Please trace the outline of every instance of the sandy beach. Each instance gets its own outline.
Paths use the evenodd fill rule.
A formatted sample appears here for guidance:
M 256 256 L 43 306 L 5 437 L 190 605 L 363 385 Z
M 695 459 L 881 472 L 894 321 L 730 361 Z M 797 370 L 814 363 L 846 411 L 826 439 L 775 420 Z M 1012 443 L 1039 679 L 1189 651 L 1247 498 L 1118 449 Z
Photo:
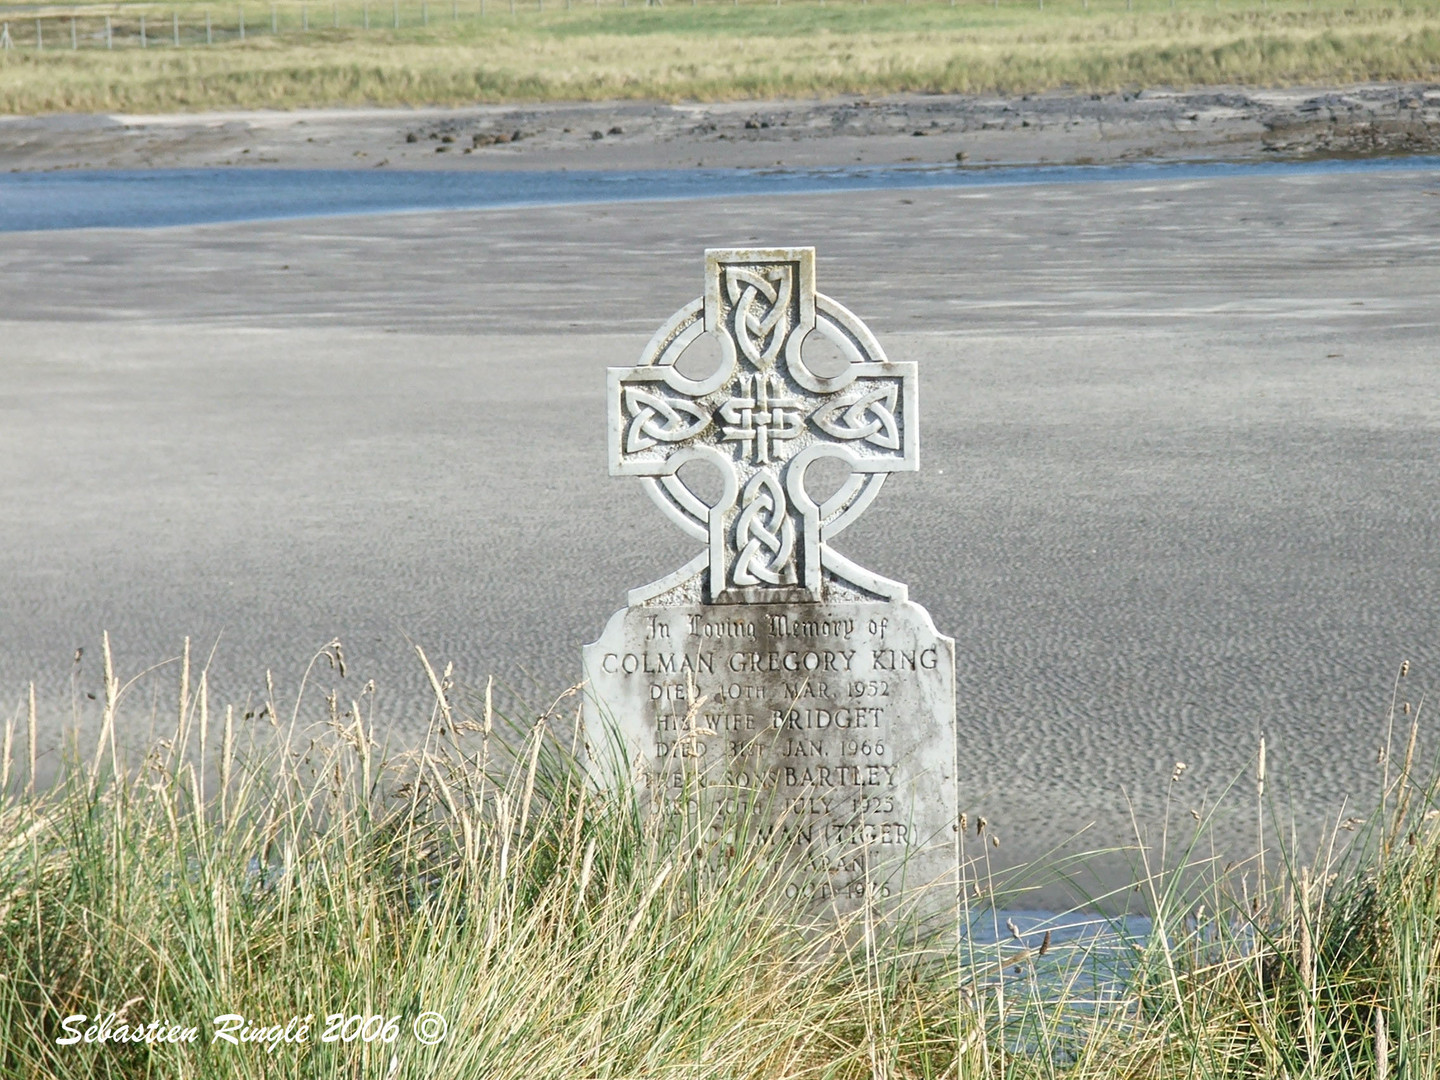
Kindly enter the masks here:
M 334 636 L 345 642 L 348 677 L 323 667 L 310 684 L 357 697 L 373 677 L 375 709 L 403 741 L 422 729 L 427 691 L 414 643 L 472 688 L 499 677 L 502 701 L 522 718 L 576 678 L 580 652 L 631 588 L 686 560 L 691 548 L 632 484 L 604 472 L 604 367 L 632 363 L 655 326 L 699 291 L 706 245 L 814 244 L 821 288 L 866 318 L 892 356 L 921 362 L 923 471 L 896 479 L 840 546 L 862 564 L 904 581 L 958 644 L 963 808 L 989 818 L 1005 863 L 1037 857 L 1086 827 L 1082 848 L 1130 837 L 1129 797 L 1143 823 L 1207 806 L 1245 769 L 1263 733 L 1279 786 L 1306 830 L 1373 798 L 1395 668 L 1409 658 L 1412 700 L 1433 684 L 1440 658 L 1435 345 L 1440 318 L 1440 180 L 1417 170 L 712 199 L 0 235 L 0 339 L 8 385 L 1 428 L 0 693 L 8 716 L 35 679 L 51 765 L 62 724 L 96 720 L 101 631 L 129 675 L 172 657 L 189 634 L 221 700 L 258 703 L 268 669 L 291 701 L 310 656 Z M 925 162 L 997 163 L 1280 158 L 1432 149 L 1440 90 L 1389 86 L 1327 91 L 1148 93 L 1131 98 L 932 99 L 691 107 L 628 106 L 0 120 L 0 168 L 177 167 L 612 168 Z M 165 667 L 128 689 L 134 716 L 162 715 L 175 674 Z M 1254 818 L 1238 806 L 1230 833 L 1241 850 Z
M 1267 736 L 1275 777 L 1306 828 L 1372 797 L 1395 668 L 1409 658 L 1412 698 L 1433 684 L 1440 658 L 1440 581 L 1434 556 L 1440 441 L 1433 349 L 1440 320 L 1440 182 L 1426 171 L 879 192 L 394 215 L 137 230 L 81 230 L 0 235 L 1 337 L 8 384 L 0 441 L 6 511 L 0 529 L 0 682 L 8 715 L 36 679 L 50 746 L 72 716 L 95 720 L 102 629 L 130 675 L 174 655 L 187 634 L 201 657 L 215 648 L 212 688 L 223 700 L 258 702 L 270 668 L 282 698 L 295 692 L 309 656 L 335 635 L 346 644 L 348 678 L 323 667 L 311 683 L 353 697 L 374 677 L 378 713 L 407 738 L 424 722 L 426 689 L 412 642 L 474 688 L 494 674 L 535 707 L 576 677 L 579 654 L 631 588 L 686 560 L 691 548 L 630 482 L 605 476 L 603 368 L 632 362 L 655 326 L 700 290 L 702 249 L 727 243 L 815 244 L 821 289 L 863 315 L 893 356 L 921 363 L 923 471 L 896 479 L 840 546 L 861 563 L 903 580 L 958 644 L 963 807 L 988 816 L 1006 861 L 1036 857 L 1093 822 L 1082 847 L 1121 841 L 1130 833 L 1126 794 L 1149 823 L 1161 813 L 1175 761 L 1190 765 L 1171 807 L 1182 816 L 1216 799 Z M 175 674 L 164 668 L 128 689 L 136 717 L 163 714 Z M 347 120 L 404 132 L 444 121 L 415 116 Z M 893 135 L 928 152 L 943 140 Z

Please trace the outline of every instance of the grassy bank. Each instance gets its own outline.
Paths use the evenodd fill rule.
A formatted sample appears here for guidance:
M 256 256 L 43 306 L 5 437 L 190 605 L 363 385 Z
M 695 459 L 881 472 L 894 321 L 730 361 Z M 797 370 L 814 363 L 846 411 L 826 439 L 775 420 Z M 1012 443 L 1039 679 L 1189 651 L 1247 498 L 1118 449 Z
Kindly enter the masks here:
M 512 14 L 508 2 L 463 0 L 205 5 L 188 2 L 160 7 L 93 5 L 42 10 L 39 30 L 33 9 L 14 9 L 9 18 L 14 49 L 0 52 L 0 113 L 19 114 L 65 111 L 155 111 L 366 104 L 395 105 L 622 99 L 703 100 L 824 96 L 842 93 L 1104 91 L 1143 86 L 1338 84 L 1369 80 L 1427 80 L 1440 73 L 1440 10 L 1433 5 L 1297 0 L 1074 0 L 935 3 L 800 2 L 645 6 L 564 7 L 530 0 Z
M 151 720 L 110 668 L 108 653 L 100 738 L 82 754 L 74 746 L 54 789 L 31 791 L 24 710 L 5 730 L 0 818 L 0 1075 L 71 1077 L 483 1077 L 489 1080 L 595 1077 L 1078 1078 L 1430 1076 L 1440 1064 L 1440 810 L 1413 777 L 1414 728 L 1397 714 L 1384 797 L 1346 849 L 1332 844 L 1310 860 L 1267 843 L 1266 858 L 1220 868 L 1205 860 L 1206 817 L 1151 847 L 1136 847 L 1135 897 L 1153 921 L 1149 935 L 1040 936 L 939 950 L 862 915 L 819 937 L 807 914 L 785 898 L 786 869 L 754 848 L 730 853 L 723 880 L 706 871 L 717 852 L 702 819 L 687 834 L 663 840 L 627 796 L 601 796 L 579 781 L 571 747 L 553 737 L 573 697 L 514 731 L 478 697 L 472 713 L 433 667 L 429 736 L 419 751 L 391 754 L 375 744 L 365 704 L 312 690 L 312 700 L 219 710 L 184 660 L 164 668 L 174 730 L 128 766 L 115 731 Z M 960 916 L 973 930 L 994 920 L 1007 897 L 971 833 Z M 84 1041 L 110 1015 L 109 1032 L 197 1027 L 195 1043 Z M 213 1040 L 213 1017 L 243 1015 L 260 1041 Z M 304 1041 L 283 1039 L 289 1017 L 315 1017 Z

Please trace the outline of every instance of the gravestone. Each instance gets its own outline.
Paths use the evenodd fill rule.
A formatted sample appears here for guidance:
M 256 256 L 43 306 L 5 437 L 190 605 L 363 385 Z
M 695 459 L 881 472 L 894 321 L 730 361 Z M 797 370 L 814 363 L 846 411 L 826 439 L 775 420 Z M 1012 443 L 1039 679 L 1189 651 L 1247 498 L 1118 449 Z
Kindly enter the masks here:
M 923 912 L 954 911 L 958 874 L 954 646 L 898 583 L 849 561 L 831 542 L 873 502 L 888 474 L 918 469 L 917 365 L 890 361 L 864 323 L 815 289 L 813 248 L 707 250 L 704 295 L 680 310 L 652 337 L 637 366 L 608 371 L 609 473 L 638 477 L 663 514 L 702 545 L 693 560 L 648 585 L 633 589 L 598 641 L 585 647 L 584 737 L 597 780 L 638 784 L 651 811 L 677 816 L 703 805 L 715 814 L 712 833 L 721 840 L 731 818 L 745 818 L 747 843 L 780 845 L 795 869 L 789 887 L 840 911 L 854 911 L 867 897 L 894 907 L 916 897 Z M 678 358 L 708 332 L 720 343 L 721 363 L 711 374 L 689 377 Z M 827 493 L 807 485 L 807 469 L 826 458 L 840 462 L 841 482 Z M 827 371 L 806 366 L 806 342 L 826 340 L 844 361 Z M 707 498 L 680 474 L 692 463 L 705 463 L 719 480 Z M 631 775 L 613 775 L 616 750 Z

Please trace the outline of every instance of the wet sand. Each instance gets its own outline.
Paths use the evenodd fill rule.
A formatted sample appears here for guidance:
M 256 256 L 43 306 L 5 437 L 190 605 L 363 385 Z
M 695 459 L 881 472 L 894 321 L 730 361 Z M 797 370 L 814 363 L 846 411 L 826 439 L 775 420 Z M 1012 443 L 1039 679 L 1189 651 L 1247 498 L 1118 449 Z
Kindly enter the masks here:
M 1169 794 L 1183 827 L 1243 770 L 1265 733 L 1276 790 L 1308 830 L 1372 799 L 1395 668 L 1412 661 L 1402 699 L 1418 701 L 1440 672 L 1440 410 L 1435 353 L 1440 317 L 1440 176 L 1420 171 L 702 200 L 0 236 L 0 351 L 9 392 L 0 396 L 0 694 L 8 717 L 36 679 L 49 746 L 75 707 L 94 720 L 100 632 L 108 629 L 125 674 L 173 656 L 187 633 L 202 654 L 218 641 L 213 684 L 219 699 L 259 701 L 268 667 L 289 699 L 312 653 L 335 635 L 345 642 L 349 676 L 322 667 L 311 683 L 353 698 L 374 677 L 378 712 L 410 736 L 424 723 L 426 690 L 410 641 L 475 687 L 493 673 L 539 704 L 575 677 L 580 652 L 631 588 L 686 560 L 692 547 L 629 482 L 604 473 L 604 366 L 632 363 L 655 326 L 699 291 L 705 245 L 814 243 L 821 289 L 862 315 L 895 358 L 921 362 L 923 471 L 896 477 L 840 547 L 863 565 L 904 581 L 958 644 L 963 809 L 988 817 L 1005 861 L 1035 857 L 1093 822 L 1082 847 L 1124 841 L 1130 830 L 1125 794 L 1152 824 Z M 129 735 L 172 707 L 173 667 L 129 689 Z M 1242 793 L 1222 831 L 1242 851 L 1254 808 Z

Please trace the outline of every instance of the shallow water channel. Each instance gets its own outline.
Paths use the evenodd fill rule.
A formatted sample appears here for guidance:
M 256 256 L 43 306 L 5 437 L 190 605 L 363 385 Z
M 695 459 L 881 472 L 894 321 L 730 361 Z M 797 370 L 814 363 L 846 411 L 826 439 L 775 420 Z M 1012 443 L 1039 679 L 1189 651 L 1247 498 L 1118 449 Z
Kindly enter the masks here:
M 225 222 L 400 212 L 878 190 L 1120 181 L 1177 180 L 1224 177 L 1440 169 L 1440 157 L 1406 157 L 1250 163 L 1209 162 L 1091 166 L 988 167 L 882 166 L 794 169 L 712 169 L 613 171 L 449 171 L 206 169 L 111 170 L 0 174 L 0 232 L 86 228 L 147 228 Z

